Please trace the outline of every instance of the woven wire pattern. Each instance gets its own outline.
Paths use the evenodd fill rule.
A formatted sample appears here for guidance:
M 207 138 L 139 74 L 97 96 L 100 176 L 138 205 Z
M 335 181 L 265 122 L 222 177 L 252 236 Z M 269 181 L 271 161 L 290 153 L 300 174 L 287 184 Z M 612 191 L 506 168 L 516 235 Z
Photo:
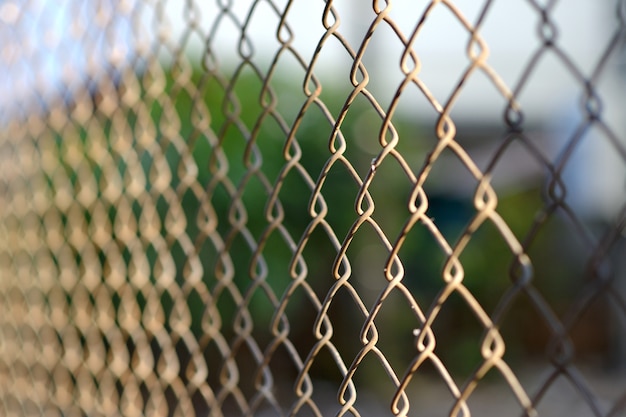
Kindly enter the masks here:
M 590 416 L 617 416 L 626 413 L 626 388 L 610 399 L 600 398 L 578 359 L 584 348 L 575 333 L 587 314 L 618 325 L 607 341 L 624 340 L 626 312 L 623 260 L 626 201 L 609 218 L 591 225 L 570 202 L 564 175 L 591 130 L 626 167 L 625 134 L 604 118 L 608 105 L 598 87 L 624 48 L 626 2 L 614 2 L 610 37 L 582 67 L 561 44 L 555 16 L 562 2 L 519 1 L 536 15 L 537 26 L 529 31 L 535 46 L 514 79 L 505 80 L 490 63 L 489 42 L 480 34 L 498 0 L 483 1 L 475 16 L 467 16 L 461 1 L 430 1 L 411 8 L 399 1 L 361 2 L 359 14 L 340 1 L 318 2 L 309 18 L 314 35 L 293 23 L 298 1 L 216 1 L 202 7 L 195 0 L 176 5 L 160 1 L 66 3 L 56 6 L 74 11 L 69 44 L 51 42 L 50 53 L 85 62 L 83 77 L 67 71 L 53 93 L 43 90 L 36 68 L 46 66 L 46 56 L 21 43 L 51 9 L 40 1 L 1 4 L 3 65 L 33 74 L 32 95 L 4 111 L 0 143 L 0 411 L 3 415 L 215 415 L 371 415 L 370 391 L 376 391 L 387 415 L 426 415 L 423 384 L 444 387 L 440 415 L 469 416 L 473 413 L 472 396 L 493 381 L 507 388 L 510 415 L 549 415 L 550 392 L 564 379 Z M 557 153 L 548 152 L 525 114 L 523 93 L 535 82 L 545 56 L 555 59 L 582 100 L 580 113 Z M 438 97 L 420 76 L 429 59 L 415 47 L 435 13 L 443 12 L 465 35 L 465 63 L 447 96 Z M 502 101 L 491 149 L 479 159 L 461 139 L 463 126 L 456 122 L 454 108 L 471 80 L 481 76 Z M 512 210 L 494 184 L 514 147 L 541 172 L 531 208 L 519 225 L 506 217 Z M 457 166 L 470 190 L 463 203 L 468 214 L 455 234 L 433 211 L 437 174 L 445 160 Z M 400 82 L 382 94 L 369 73 L 376 35 L 390 33 L 401 53 L 398 60 L 382 63 L 382 71 Z M 539 334 L 541 368 L 531 385 L 522 380 L 528 357 L 515 353 L 517 327 L 531 320 L 530 334 Z M 436 116 L 418 135 L 402 124 L 400 110 L 407 95 L 420 95 Z M 469 368 L 456 369 L 452 336 L 471 321 Z M 328 49 L 338 50 L 346 66 L 337 66 L 331 77 L 320 68 Z M 561 270 L 569 298 L 553 298 L 545 291 Z M 480 255 L 503 268 L 477 272 L 469 265 Z M 407 29 L 396 22 L 394 7 L 410 14 L 412 23 Z M 254 26 L 272 34 L 274 46 L 260 45 Z M 360 19 L 362 31 L 351 35 L 341 19 Z M 120 54 L 115 34 L 124 25 L 127 54 Z M 310 50 L 297 49 L 300 37 L 316 40 Z M 101 51 L 108 59 L 99 63 L 87 51 Z M 195 56 L 184 52 L 194 42 L 202 47 Z M 476 278 L 492 291 L 476 290 Z M 3 85 L 20 85 L 7 74 Z M 419 267 L 435 257 L 436 268 Z M 172 30 L 176 19 L 183 22 L 181 31 Z M 607 356 L 611 346 L 593 350 Z

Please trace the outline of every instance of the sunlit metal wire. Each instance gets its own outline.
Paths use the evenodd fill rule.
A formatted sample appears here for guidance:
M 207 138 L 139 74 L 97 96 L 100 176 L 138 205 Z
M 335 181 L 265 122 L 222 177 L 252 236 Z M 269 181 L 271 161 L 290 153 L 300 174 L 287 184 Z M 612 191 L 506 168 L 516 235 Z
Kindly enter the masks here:
M 360 3 L 363 31 L 356 40 L 342 21 L 349 9 L 339 1 L 322 2 L 310 18 L 318 32 L 305 34 L 296 26 L 297 1 L 212 2 L 206 9 L 199 2 L 99 1 L 90 3 L 67 1 L 55 7 L 36 0 L 0 4 L 3 80 L 11 99 L 4 99 L 0 145 L 0 413 L 6 415 L 316 415 L 379 415 L 378 404 L 390 415 L 472 415 L 480 389 L 494 383 L 511 398 L 507 412 L 524 416 L 550 415 L 551 392 L 565 379 L 589 416 L 616 416 L 626 412 L 626 391 L 623 386 L 610 398 L 598 392 L 577 353 L 583 349 L 577 330 L 588 314 L 617 324 L 604 345 L 592 352 L 603 357 L 618 352 L 613 364 L 623 361 L 626 308 L 623 259 L 626 200 L 612 218 L 589 222 L 570 202 L 565 177 L 577 150 L 592 129 L 626 167 L 624 136 L 605 116 L 609 105 L 599 88 L 621 52 L 626 31 L 624 1 L 616 1 L 612 33 L 590 71 L 581 69 L 557 36 L 567 23 L 553 20 L 560 2 L 523 2 L 536 13 L 538 28 L 532 30 L 536 47 L 512 83 L 491 65 L 489 43 L 481 32 L 496 1 L 485 0 L 473 19 L 454 1 L 430 1 L 413 10 L 410 32 L 394 20 L 393 1 Z M 524 97 L 548 56 L 557 62 L 583 96 L 582 112 L 557 155 L 546 152 L 545 135 L 525 118 Z M 427 59 L 416 46 L 435 14 L 443 9 L 466 34 L 466 65 L 450 94 L 442 100 L 421 77 Z M 498 128 L 483 162 L 461 138 L 465 127 L 453 112 L 467 84 L 481 76 L 506 104 L 490 123 Z M 496 182 L 515 147 L 542 172 L 537 205 L 523 205 L 525 223 L 511 218 Z M 438 191 L 431 185 L 444 161 L 454 161 L 473 190 L 462 199 L 469 213 L 455 237 L 444 220 L 432 214 Z M 400 80 L 392 94 L 381 94 L 368 60 L 378 33 L 389 33 L 402 51 L 399 61 L 383 63 L 383 72 Z M 403 125 L 404 100 L 410 94 L 420 95 L 436 115 L 419 145 Z M 69 35 L 59 42 L 54 32 L 38 36 L 34 28 L 55 16 L 52 8 L 61 7 L 57 20 L 70 23 Z M 475 256 L 506 263 L 510 269 L 470 277 Z M 350 64 L 328 76 L 320 61 L 336 50 Z M 542 354 L 522 354 L 521 337 L 512 339 L 511 332 L 536 335 Z M 569 295 L 557 299 L 545 293 L 561 270 Z M 254 36 L 257 15 L 264 15 L 263 30 L 274 35 L 271 48 Z M 56 82 L 41 80 L 57 72 L 50 59 L 68 63 Z M 456 344 L 470 345 L 474 356 L 454 359 Z M 463 317 L 474 331 L 471 339 L 449 317 Z M 429 399 L 425 386 L 439 386 L 444 393 Z M 301 50 L 300 38 L 315 39 L 312 50 Z M 471 279 L 493 290 L 481 294 Z M 357 129 L 368 122 L 375 127 L 365 134 Z M 288 61 L 292 79 L 285 76 L 283 62 Z M 379 259 L 366 259 L 372 247 Z M 421 264 L 437 263 L 436 272 Z M 358 147 L 368 140 L 368 153 Z

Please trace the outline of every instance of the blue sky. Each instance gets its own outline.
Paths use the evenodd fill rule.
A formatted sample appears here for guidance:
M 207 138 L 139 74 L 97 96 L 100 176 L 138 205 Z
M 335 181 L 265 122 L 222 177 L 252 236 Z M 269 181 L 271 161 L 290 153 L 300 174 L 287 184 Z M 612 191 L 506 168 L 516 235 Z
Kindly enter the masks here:
M 87 76 L 96 77 L 112 65 L 122 67 L 134 53 L 140 37 L 130 24 L 130 16 L 138 0 L 76 0 L 56 1 L 34 0 L 0 0 L 0 38 L 2 42 L 0 88 L 7 93 L 0 96 L 0 109 L 12 109 L 18 102 L 27 103 L 39 96 L 45 99 L 68 87 L 82 83 Z M 513 86 L 530 56 L 541 45 L 537 33 L 539 16 L 526 0 L 494 1 L 481 32 L 490 49 L 489 63 L 509 86 Z M 469 34 L 443 4 L 436 6 L 414 47 L 424 63 L 420 76 L 443 102 L 469 61 L 464 50 Z M 559 43 L 580 67 L 590 72 L 593 63 L 602 51 L 598 44 L 605 44 L 613 24 L 606 25 L 607 10 L 598 2 L 581 0 L 557 3 L 552 15 L 559 28 Z M 320 1 L 295 1 L 287 19 L 295 33 L 294 46 L 308 59 L 323 32 L 320 23 L 324 2 Z M 526 98 L 539 115 L 545 113 L 545 107 L 571 93 L 567 90 L 572 81 L 563 75 L 563 66 L 550 59 L 541 68 L 543 81 L 537 88 L 542 94 L 534 96 L 529 92 Z M 356 46 L 374 16 L 370 2 L 345 0 L 334 2 L 342 18 L 340 30 Z M 276 49 L 275 30 L 268 30 L 269 25 L 278 25 L 278 19 L 266 1 L 260 1 L 247 32 L 259 51 L 257 58 L 269 57 Z M 398 56 L 402 54 L 402 45 L 391 31 L 385 30 L 372 46 L 377 48 L 377 58 L 368 63 L 373 74 L 385 62 L 385 70 L 394 62 L 395 71 L 385 71 L 383 79 L 394 85 L 401 79 Z M 459 101 L 459 117 L 481 117 L 480 111 L 493 112 L 493 106 L 501 106 L 502 98 L 485 92 L 490 90 L 481 77 L 476 77 L 465 88 L 467 100 Z M 177 46 L 189 22 L 187 1 L 165 1 L 159 25 L 173 46 Z M 395 0 L 390 15 L 405 33 L 410 33 L 428 1 Z M 240 35 L 233 25 L 225 22 L 213 47 L 223 60 L 236 59 L 236 41 Z M 153 22 L 158 12 L 153 2 L 146 2 L 139 11 L 143 15 L 140 27 L 144 43 L 155 41 Z M 207 33 L 219 12 L 216 2 L 195 1 L 200 30 Z M 453 4 L 471 21 L 475 20 L 483 2 L 472 0 L 454 0 Z M 319 70 L 337 71 L 334 65 L 345 51 L 330 47 L 326 60 L 319 63 Z M 251 0 L 233 0 L 235 14 L 242 22 L 251 4 Z M 203 43 L 198 36 L 189 43 L 190 52 L 200 52 Z M 286 0 L 275 0 L 279 9 L 285 6 Z
M 0 87 L 5 94 L 0 95 L 0 110 L 6 115 L 25 108 L 37 107 L 51 99 L 84 84 L 86 79 L 99 77 L 113 64 L 121 67 L 132 55 L 132 35 L 128 17 L 128 9 L 116 9 L 114 5 L 120 3 L 113 0 L 85 1 L 71 0 L 62 2 L 39 0 L 7 0 L 0 2 L 0 37 L 1 41 L 0 66 L 3 75 L 0 79 Z

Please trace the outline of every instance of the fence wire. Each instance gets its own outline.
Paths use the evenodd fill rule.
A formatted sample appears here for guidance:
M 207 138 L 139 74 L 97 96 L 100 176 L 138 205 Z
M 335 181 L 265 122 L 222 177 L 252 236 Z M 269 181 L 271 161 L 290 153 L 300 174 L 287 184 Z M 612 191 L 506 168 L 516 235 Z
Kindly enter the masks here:
M 492 10 L 505 2 L 486 0 L 470 14 L 462 1 L 382 2 L 217 1 L 213 2 L 111 1 L 4 1 L 0 6 L 4 95 L 0 147 L 0 410 L 3 415 L 89 416 L 102 415 L 216 416 L 431 415 L 571 415 L 617 416 L 626 414 L 626 389 L 615 373 L 625 359 L 626 297 L 623 254 L 626 213 L 623 185 L 609 193 L 617 203 L 609 215 L 588 216 L 572 201 L 578 192 L 616 179 L 603 177 L 573 185 L 565 179 L 574 171 L 585 180 L 601 175 L 601 164 L 583 170 L 584 144 L 609 149 L 607 158 L 626 168 L 622 102 L 608 99 L 605 85 L 623 53 L 626 2 L 614 2 L 605 24 L 608 35 L 583 61 L 575 59 L 560 35 L 592 29 L 560 18 L 566 2 L 529 0 L 516 3 L 536 18 L 526 33 L 532 48 L 511 77 L 492 66 L 489 40 L 482 35 Z M 556 146 L 532 119 L 524 94 L 540 82 L 544 61 L 552 60 L 580 102 Z M 420 53 L 421 39 L 442 12 L 453 30 L 463 31 L 463 63 L 444 95 L 422 78 L 432 56 Z M 454 109 L 476 78 L 500 104 L 481 129 L 460 119 Z M 531 180 L 513 170 L 516 164 L 532 170 Z M 396 59 L 381 59 L 386 48 L 399 50 Z M 497 187 L 498 181 L 513 172 L 512 185 Z M 426 104 L 426 111 L 410 100 L 409 95 Z

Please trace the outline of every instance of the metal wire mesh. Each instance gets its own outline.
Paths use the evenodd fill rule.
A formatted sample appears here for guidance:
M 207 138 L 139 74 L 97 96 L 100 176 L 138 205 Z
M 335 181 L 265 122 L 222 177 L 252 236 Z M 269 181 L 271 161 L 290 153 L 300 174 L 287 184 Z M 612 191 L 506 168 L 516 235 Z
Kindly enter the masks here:
M 371 2 L 218 1 L 214 2 L 104 1 L 93 2 L 4 1 L 0 6 L 4 90 L 0 154 L 0 409 L 3 415 L 401 415 L 558 415 L 569 404 L 568 415 L 617 416 L 626 414 L 624 381 L 606 370 L 623 363 L 626 310 L 623 258 L 626 212 L 623 185 L 610 196 L 619 202 L 608 215 L 587 217 L 572 200 L 577 191 L 566 179 L 570 169 L 587 178 L 602 174 L 577 166 L 584 144 L 610 149 L 607 158 L 626 168 L 624 129 L 608 114 L 623 112 L 623 101 L 607 99 L 606 82 L 623 50 L 626 2 L 618 1 L 610 9 L 606 41 L 578 62 L 559 36 L 569 30 L 591 30 L 558 18 L 566 2 L 519 1 L 537 19 L 527 35 L 533 47 L 512 77 L 491 66 L 490 45 L 482 33 L 499 1 L 483 1 L 470 16 L 463 1 Z M 537 129 L 523 95 L 539 81 L 545 59 L 557 61 L 559 74 L 583 102 L 558 145 L 550 145 L 547 130 Z M 422 76 L 431 56 L 419 53 L 419 41 L 439 12 L 447 15 L 449 27 L 463 32 L 462 65 L 444 95 L 435 93 Z M 486 129 L 475 131 L 454 112 L 475 79 L 499 101 Z M 514 170 L 515 163 L 534 168 L 530 182 Z M 497 181 L 513 172 L 513 188 L 498 188 Z M 380 59 L 385 47 L 399 50 L 395 60 Z M 410 95 L 427 104 L 427 112 L 409 99 Z M 467 138 L 480 136 L 480 147 Z

